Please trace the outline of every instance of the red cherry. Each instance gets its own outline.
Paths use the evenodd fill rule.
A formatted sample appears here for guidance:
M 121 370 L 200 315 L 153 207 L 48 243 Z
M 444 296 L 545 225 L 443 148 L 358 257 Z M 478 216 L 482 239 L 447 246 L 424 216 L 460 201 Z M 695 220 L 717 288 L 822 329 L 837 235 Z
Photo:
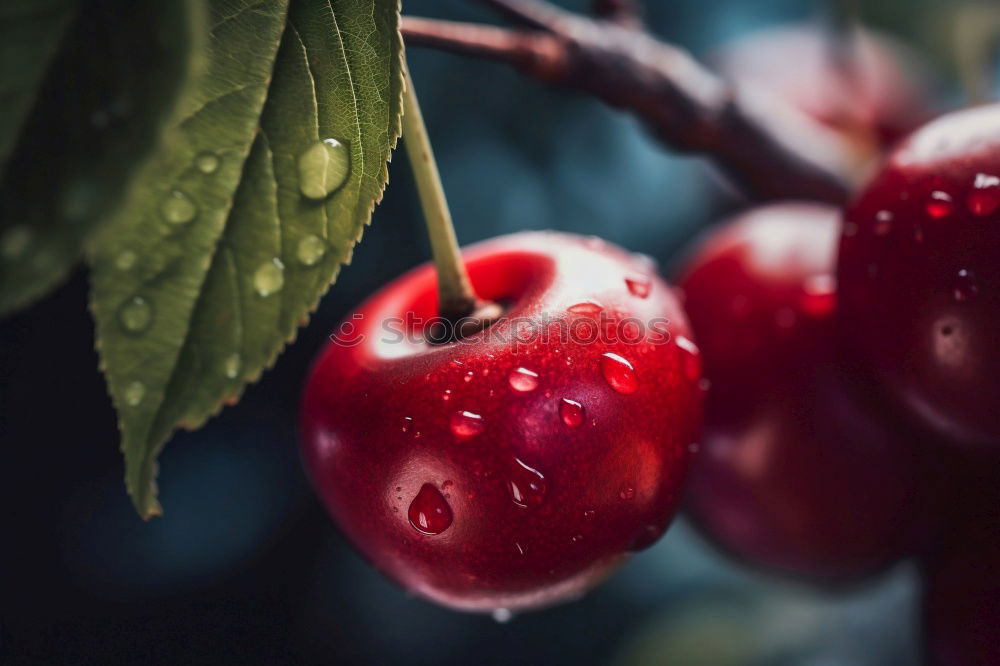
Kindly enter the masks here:
M 923 569 L 925 579 L 923 612 L 928 661 L 936 666 L 994 666 L 1000 663 L 1000 513 L 1000 478 L 993 472 L 992 478 L 970 477 L 966 480 L 966 488 L 970 490 L 954 512 L 952 529 L 940 540 L 938 549 L 926 562 Z
M 840 582 L 866 576 L 916 549 L 936 524 L 919 456 L 919 438 L 889 427 L 867 401 L 859 400 L 836 353 L 834 316 L 835 286 L 832 277 L 838 227 L 838 211 L 822 205 L 785 203 L 758 208 L 737 218 L 714 233 L 696 250 L 679 283 L 685 294 L 685 305 L 701 346 L 709 388 L 700 456 L 691 469 L 686 506 L 697 525 L 713 540 L 748 562 L 819 582 Z
M 923 427 L 930 428 L 952 440 L 1000 452 L 1000 262 L 1000 104 L 949 114 L 923 128 L 902 144 L 848 212 L 840 248 L 838 276 L 841 287 L 841 329 L 854 354 L 872 369 L 893 403 Z
M 532 608 L 575 597 L 603 578 L 629 551 L 650 545 L 664 531 L 676 509 L 701 411 L 699 376 L 686 369 L 693 352 L 673 342 L 692 337 L 672 290 L 651 272 L 646 261 L 611 246 L 565 234 L 525 233 L 496 239 L 469 250 L 464 257 L 478 296 L 507 306 L 505 317 L 479 334 L 441 346 L 422 342 L 423 323 L 437 315 L 435 269 L 425 265 L 386 287 L 346 319 L 356 326 L 353 344 L 331 344 L 322 352 L 305 389 L 302 408 L 302 449 L 312 480 L 337 523 L 374 565 L 411 590 L 447 606 L 471 610 Z M 637 326 L 646 330 L 639 342 L 629 335 Z
M 712 59 L 719 69 L 730 80 L 748 83 L 785 100 L 815 119 L 837 131 L 849 134 L 862 143 L 873 139 L 883 147 L 903 137 L 930 117 L 930 87 L 926 70 L 915 54 L 888 36 L 868 29 L 858 30 L 839 46 L 835 40 L 839 38 L 820 26 L 795 25 L 756 32 L 721 49 Z

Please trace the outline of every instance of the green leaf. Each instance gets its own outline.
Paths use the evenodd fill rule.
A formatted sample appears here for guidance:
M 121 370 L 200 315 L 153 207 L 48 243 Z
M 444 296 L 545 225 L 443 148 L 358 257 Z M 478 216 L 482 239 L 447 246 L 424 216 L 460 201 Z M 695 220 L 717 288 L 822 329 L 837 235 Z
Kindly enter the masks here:
M 162 131 L 176 109 L 176 103 L 197 64 L 204 13 L 198 0 L 141 3 L 127 0 L 0 0 L 0 209 L 0 315 L 24 305 L 53 288 L 80 258 L 82 247 L 91 232 L 119 202 L 137 168 L 160 143 Z
M 177 142 L 142 174 L 132 196 L 107 228 L 92 256 L 92 303 L 106 377 L 118 412 L 126 464 L 126 484 L 139 513 L 147 517 L 159 512 L 155 487 L 156 457 L 177 426 L 197 428 L 226 403 L 236 402 L 247 382 L 256 380 L 310 315 L 358 240 L 387 181 L 387 160 L 400 132 L 402 79 L 398 0 L 294 0 L 285 14 L 286 2 L 211 1 L 212 34 L 209 64 L 188 112 L 177 128 Z

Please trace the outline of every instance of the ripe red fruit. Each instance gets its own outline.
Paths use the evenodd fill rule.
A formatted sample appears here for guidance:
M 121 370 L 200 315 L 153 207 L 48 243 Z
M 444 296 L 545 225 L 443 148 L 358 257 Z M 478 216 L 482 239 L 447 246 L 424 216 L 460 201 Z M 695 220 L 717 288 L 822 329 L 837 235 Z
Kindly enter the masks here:
M 923 427 L 933 429 L 952 440 L 1000 452 L 1000 262 L 1000 104 L 949 114 L 921 129 L 901 145 L 847 213 L 840 246 L 838 277 L 841 287 L 840 322 L 843 334 L 855 355 L 871 368 L 892 402 Z
M 1000 477 L 994 472 L 991 478 L 968 478 L 966 487 L 973 489 L 958 506 L 960 510 L 953 513 L 955 522 L 950 533 L 940 540 L 938 550 L 924 565 L 924 617 L 928 662 L 937 666 L 994 666 L 1000 663 L 1000 523 Z
M 595 240 L 557 233 L 525 233 L 495 239 L 470 249 L 464 258 L 478 296 L 507 306 L 505 317 L 476 336 L 442 345 L 429 345 L 418 338 L 427 326 L 412 322 L 394 330 L 386 322 L 412 314 L 425 321 L 436 316 L 436 277 L 431 265 L 419 268 L 380 291 L 345 321 L 355 325 L 354 346 L 330 344 L 321 355 L 308 382 L 302 404 L 302 449 L 312 480 L 339 526 L 374 565 L 410 590 L 444 605 L 467 610 L 518 609 L 542 606 L 576 596 L 603 578 L 628 552 L 648 546 L 663 533 L 675 510 L 700 416 L 700 361 L 682 312 L 671 290 L 656 277 L 649 262 Z M 590 341 L 602 327 L 619 341 Z M 400 329 L 417 339 L 401 340 Z
M 839 222 L 837 210 L 822 205 L 786 203 L 759 208 L 740 216 L 709 236 L 690 259 L 679 283 L 685 294 L 685 306 L 702 348 L 709 386 L 700 458 L 694 463 L 688 485 L 687 510 L 705 534 L 730 552 L 754 564 L 820 582 L 843 582 L 865 576 L 909 553 L 926 538 L 934 523 L 927 484 L 922 483 L 919 437 L 891 428 L 858 393 L 838 359 L 834 321 L 836 291 L 832 275 Z
M 916 56 L 899 43 L 884 35 L 871 30 L 859 29 L 838 45 L 838 36 L 820 26 L 795 25 L 756 32 L 721 49 L 712 59 L 719 69 L 730 80 L 749 83 L 785 100 L 810 116 L 837 131 L 849 134 L 859 142 L 885 146 L 901 138 L 930 117 L 930 88 L 925 71 Z

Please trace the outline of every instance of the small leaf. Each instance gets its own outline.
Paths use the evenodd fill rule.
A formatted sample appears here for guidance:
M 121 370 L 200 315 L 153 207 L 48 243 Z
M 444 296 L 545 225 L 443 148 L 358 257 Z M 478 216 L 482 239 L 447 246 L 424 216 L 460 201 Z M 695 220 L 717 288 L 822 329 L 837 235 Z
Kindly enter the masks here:
M 176 102 L 194 67 L 204 18 L 198 0 L 146 3 L 127 0 L 5 0 L 0 7 L 0 166 L 4 169 L 0 184 L 0 315 L 26 304 L 53 288 L 79 259 L 82 246 L 94 228 L 119 201 L 136 169 L 160 142 L 162 130 L 176 109 Z
M 402 75 L 397 0 L 294 0 L 285 16 L 285 2 L 211 2 L 212 39 L 207 73 L 197 86 L 197 99 L 177 128 L 177 142 L 143 173 L 133 194 L 103 234 L 92 256 L 93 280 L 92 306 L 97 320 L 99 344 L 109 386 L 119 412 L 128 489 L 141 515 L 157 514 L 154 459 L 177 426 L 197 428 L 225 403 L 236 402 L 247 381 L 255 381 L 308 317 L 349 255 L 385 186 L 389 153 L 400 133 Z

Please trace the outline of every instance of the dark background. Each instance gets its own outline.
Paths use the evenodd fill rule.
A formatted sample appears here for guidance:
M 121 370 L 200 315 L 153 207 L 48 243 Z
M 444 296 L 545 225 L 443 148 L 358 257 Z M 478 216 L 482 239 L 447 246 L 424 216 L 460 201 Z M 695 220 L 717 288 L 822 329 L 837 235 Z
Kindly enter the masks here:
M 390 188 L 354 258 L 298 340 L 241 402 L 195 433 L 178 433 L 161 458 L 160 485 L 166 516 L 145 524 L 136 516 L 125 495 L 114 414 L 98 368 L 82 270 L 50 298 L 0 324 L 0 663 L 158 663 L 655 664 L 879 666 L 917 662 L 917 579 L 908 563 L 860 588 L 822 594 L 759 574 L 723 559 L 679 521 L 657 546 L 637 556 L 610 581 L 577 603 L 518 617 L 507 624 L 444 610 L 408 596 L 368 567 L 341 537 L 311 494 L 299 463 L 294 425 L 300 388 L 311 359 L 340 318 L 375 289 L 429 256 L 404 155 L 398 150 L 392 163 Z M 502 67 L 441 54 L 414 51 L 411 62 L 462 242 L 529 228 L 555 228 L 599 235 L 668 263 L 697 230 L 740 204 L 701 161 L 666 153 L 635 121 L 586 98 L 544 88 Z M 740 34 L 776 23 L 820 18 L 823 3 L 788 0 L 661 0 L 646 2 L 653 31 L 700 54 Z M 893 0 L 863 4 L 870 20 L 910 40 L 949 80 L 946 21 L 955 3 Z M 410 0 L 404 3 L 409 13 L 482 21 L 492 17 L 462 0 Z

